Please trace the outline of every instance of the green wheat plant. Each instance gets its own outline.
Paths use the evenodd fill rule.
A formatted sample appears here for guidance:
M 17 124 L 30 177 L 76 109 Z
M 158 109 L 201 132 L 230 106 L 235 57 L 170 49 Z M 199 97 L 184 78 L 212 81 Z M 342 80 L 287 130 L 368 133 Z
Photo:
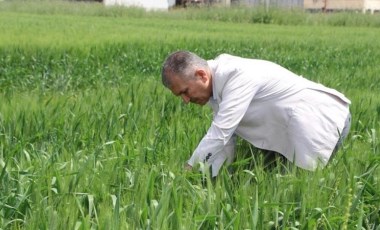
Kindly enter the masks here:
M 327 15 L 275 10 L 268 12 L 259 9 L 239 8 L 178 9 L 167 12 L 146 12 L 140 9 L 107 8 L 100 4 L 65 2 L 24 2 L 0 1 L 0 229 L 367 229 L 380 230 L 380 176 L 379 129 L 380 101 L 378 94 L 380 87 L 380 52 L 378 15 L 355 15 L 344 13 Z M 181 49 L 187 49 L 209 59 L 223 53 L 274 61 L 305 77 L 341 91 L 352 100 L 351 112 L 353 119 L 350 133 L 342 148 L 326 168 L 311 172 L 296 168 L 291 163 L 279 164 L 271 170 L 265 169 L 261 152 L 238 138 L 236 160 L 228 167 L 224 167 L 216 180 L 197 171 L 184 171 L 183 166 L 210 125 L 212 115 L 210 108 L 184 104 L 161 85 L 160 74 L 162 62 L 169 53 Z M 268 18 L 264 23 L 260 18 Z

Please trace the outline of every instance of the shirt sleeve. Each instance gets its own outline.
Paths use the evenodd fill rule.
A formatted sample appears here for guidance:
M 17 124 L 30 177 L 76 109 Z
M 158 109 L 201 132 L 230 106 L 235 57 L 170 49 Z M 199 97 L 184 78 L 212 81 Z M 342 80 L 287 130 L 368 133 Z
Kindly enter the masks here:
M 207 163 L 213 168 L 219 170 L 221 165 L 219 165 L 220 161 L 226 161 L 230 155 L 234 155 L 234 148 L 230 148 L 235 141 L 232 137 L 235 131 L 246 112 L 253 98 L 257 91 L 258 86 L 257 85 L 248 74 L 244 74 L 237 71 L 229 78 L 222 91 L 222 99 L 219 105 L 219 109 L 213 120 L 211 125 L 207 133 L 200 142 L 189 161 L 188 164 L 192 166 L 200 162 Z

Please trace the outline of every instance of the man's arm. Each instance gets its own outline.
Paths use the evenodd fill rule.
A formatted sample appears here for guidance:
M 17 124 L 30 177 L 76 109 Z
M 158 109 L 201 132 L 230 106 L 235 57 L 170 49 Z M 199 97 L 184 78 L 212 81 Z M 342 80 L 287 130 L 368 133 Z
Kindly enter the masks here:
M 219 105 L 219 109 L 206 135 L 201 141 L 188 162 L 191 167 L 200 162 L 207 163 L 213 167 L 213 176 L 217 174 L 220 168 L 220 162 L 226 160 L 228 154 L 224 149 L 235 141 L 230 142 L 230 141 L 235 131 L 246 112 L 253 98 L 257 91 L 257 83 L 252 80 L 249 75 L 236 72 L 228 81 L 225 85 L 222 94 L 222 100 Z
M 222 150 L 211 159 L 211 158 L 206 162 L 202 162 L 210 165 L 211 167 L 212 176 L 215 177 L 214 176 L 218 175 L 219 171 L 223 164 L 227 164 L 227 165 L 231 164 L 235 157 L 235 152 L 236 136 L 234 135 L 222 149 Z M 185 170 L 192 170 L 195 163 L 194 154 L 193 157 L 187 162 L 185 166 Z

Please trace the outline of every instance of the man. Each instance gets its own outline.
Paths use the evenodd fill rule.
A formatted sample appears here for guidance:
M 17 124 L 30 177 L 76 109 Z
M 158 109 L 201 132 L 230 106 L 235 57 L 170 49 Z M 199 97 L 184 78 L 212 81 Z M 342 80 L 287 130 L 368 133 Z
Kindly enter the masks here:
M 187 163 L 187 168 L 191 168 L 200 162 L 206 163 L 211 166 L 213 176 L 217 175 L 223 163 L 231 163 L 234 157 L 234 133 L 258 148 L 279 153 L 299 167 L 309 170 L 314 170 L 319 166 L 325 166 L 348 132 L 350 127 L 349 99 L 337 91 L 303 78 L 276 64 L 268 61 L 242 58 L 225 54 L 220 55 L 214 60 L 207 61 L 188 51 L 178 51 L 169 55 L 163 64 L 162 73 L 162 80 L 164 85 L 171 90 L 173 94 L 182 98 L 185 103 L 191 102 L 201 105 L 209 104 L 212 108 L 214 113 L 212 124 Z

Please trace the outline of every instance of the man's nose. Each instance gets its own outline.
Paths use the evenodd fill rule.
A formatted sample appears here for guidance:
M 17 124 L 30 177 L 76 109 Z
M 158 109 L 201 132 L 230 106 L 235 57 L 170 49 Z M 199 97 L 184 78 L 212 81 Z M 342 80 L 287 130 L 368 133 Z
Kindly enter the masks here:
M 185 104 L 188 104 L 190 101 L 190 97 L 189 97 L 185 95 L 181 95 L 182 98 Z

